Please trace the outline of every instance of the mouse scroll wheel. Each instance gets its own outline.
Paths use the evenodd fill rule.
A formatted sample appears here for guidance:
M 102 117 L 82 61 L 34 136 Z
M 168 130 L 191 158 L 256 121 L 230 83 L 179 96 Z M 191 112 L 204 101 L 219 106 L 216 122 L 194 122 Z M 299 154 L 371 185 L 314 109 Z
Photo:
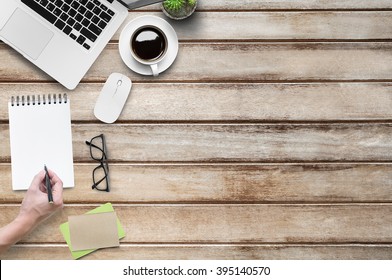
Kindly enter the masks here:
M 117 86 L 120 86 L 122 84 L 122 80 L 120 80 L 117 82 Z

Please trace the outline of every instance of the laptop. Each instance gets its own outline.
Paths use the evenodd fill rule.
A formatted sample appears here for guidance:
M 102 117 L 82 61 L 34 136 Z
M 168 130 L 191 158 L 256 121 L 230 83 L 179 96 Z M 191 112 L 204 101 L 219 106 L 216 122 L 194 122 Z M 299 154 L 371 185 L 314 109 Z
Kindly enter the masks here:
M 160 0 L 37 0 L 0 0 L 0 39 L 18 52 L 68 89 L 72 90 L 76 87 L 117 30 L 127 17 L 128 9 L 132 9 L 163 1 Z

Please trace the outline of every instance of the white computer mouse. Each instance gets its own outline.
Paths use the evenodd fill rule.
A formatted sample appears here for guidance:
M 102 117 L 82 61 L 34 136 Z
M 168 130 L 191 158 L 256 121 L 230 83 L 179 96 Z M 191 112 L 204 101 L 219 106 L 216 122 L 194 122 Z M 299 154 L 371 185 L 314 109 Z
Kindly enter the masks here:
M 126 76 L 122 74 L 118 73 L 112 73 L 108 78 L 102 89 L 100 94 L 95 105 L 94 112 L 95 117 L 103 122 L 108 123 L 114 123 L 119 117 L 126 102 L 132 86 L 131 80 Z

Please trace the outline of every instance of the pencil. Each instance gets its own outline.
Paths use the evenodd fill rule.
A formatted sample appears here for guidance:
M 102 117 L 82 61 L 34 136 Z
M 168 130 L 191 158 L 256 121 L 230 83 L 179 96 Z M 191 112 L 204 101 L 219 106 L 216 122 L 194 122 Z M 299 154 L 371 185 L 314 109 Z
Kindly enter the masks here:
M 52 189 L 49 176 L 48 171 L 46 165 L 44 165 L 45 175 L 45 183 L 47 191 L 48 197 L 48 199 L 49 203 L 53 203 Z

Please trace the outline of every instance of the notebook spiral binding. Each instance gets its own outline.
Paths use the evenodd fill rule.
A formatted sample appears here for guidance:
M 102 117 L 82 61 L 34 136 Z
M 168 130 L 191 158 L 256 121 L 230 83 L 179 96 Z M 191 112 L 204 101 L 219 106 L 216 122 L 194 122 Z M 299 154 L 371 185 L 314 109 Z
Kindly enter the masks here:
M 57 94 L 38 95 L 14 96 L 11 97 L 11 106 L 26 106 L 37 105 L 58 104 L 67 103 L 68 101 L 67 95 L 65 92 L 64 94 L 60 94 L 56 95 Z

